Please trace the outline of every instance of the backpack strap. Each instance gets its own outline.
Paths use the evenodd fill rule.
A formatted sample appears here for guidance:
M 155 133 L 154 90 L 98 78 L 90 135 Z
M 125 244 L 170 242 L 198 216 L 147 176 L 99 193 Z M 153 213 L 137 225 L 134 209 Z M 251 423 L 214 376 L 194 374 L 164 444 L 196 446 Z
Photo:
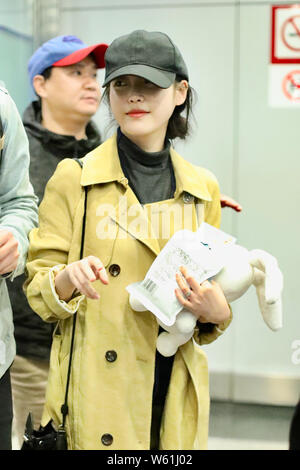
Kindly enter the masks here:
M 0 156 L 1 156 L 4 145 L 4 140 L 5 136 L 4 135 L 3 126 L 1 118 L 1 115 L 0 117 Z
M 83 163 L 81 159 L 75 158 L 72 159 L 77 162 L 80 166 L 82 168 L 83 167 Z
M 63 405 L 61 406 L 62 418 L 62 423 L 59 427 L 58 431 L 61 436 L 61 438 L 64 443 L 66 442 L 65 427 L 66 417 L 68 413 L 68 395 L 69 387 L 71 372 L 71 367 L 72 361 L 75 332 L 76 327 L 77 311 L 73 317 L 73 323 L 71 340 L 69 362 L 68 367 L 66 387 L 65 393 L 65 397 Z M 84 189 L 85 193 L 84 210 L 82 226 L 81 246 L 79 259 L 82 259 L 84 247 L 85 230 L 86 220 L 87 195 L 87 188 L 85 185 Z M 79 164 L 82 169 L 83 163 L 81 159 L 73 158 Z

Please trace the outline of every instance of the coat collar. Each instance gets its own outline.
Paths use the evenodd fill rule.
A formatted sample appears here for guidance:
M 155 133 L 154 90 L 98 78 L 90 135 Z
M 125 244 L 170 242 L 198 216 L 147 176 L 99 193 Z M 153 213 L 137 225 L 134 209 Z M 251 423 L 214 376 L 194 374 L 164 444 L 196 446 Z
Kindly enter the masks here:
M 105 183 L 116 181 L 123 185 L 127 189 L 128 182 L 122 170 L 118 155 L 116 134 L 88 154 L 83 160 L 83 168 L 81 180 L 81 185 L 85 186 L 89 185 Z M 184 159 L 171 147 L 170 153 L 176 180 L 176 187 L 175 198 L 179 197 L 184 191 L 200 199 L 212 201 L 204 178 L 201 178 L 201 168 L 197 171 L 196 167 Z

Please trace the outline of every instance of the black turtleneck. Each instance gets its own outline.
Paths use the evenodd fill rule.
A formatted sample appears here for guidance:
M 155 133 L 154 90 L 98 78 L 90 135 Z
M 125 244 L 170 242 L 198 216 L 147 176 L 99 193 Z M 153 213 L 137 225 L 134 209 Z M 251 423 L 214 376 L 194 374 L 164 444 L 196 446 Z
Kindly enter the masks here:
M 121 166 L 132 190 L 133 190 L 141 204 L 145 204 L 169 199 L 174 197 L 174 193 L 176 188 L 176 182 L 170 156 L 170 142 L 166 143 L 164 149 L 160 152 L 149 153 L 144 151 L 132 142 L 118 128 L 118 136 L 117 140 L 118 150 Z M 161 417 L 170 379 L 174 357 L 164 357 L 156 350 L 155 370 L 153 394 L 152 424 L 151 433 L 151 446 L 157 447 Z M 159 333 L 163 331 L 160 326 Z
M 163 150 L 159 152 L 145 152 L 130 140 L 118 128 L 118 149 L 121 166 L 125 176 L 128 180 L 130 186 L 136 195 L 141 204 L 151 203 L 165 200 L 173 198 L 176 187 L 176 184 L 170 156 L 170 141 L 166 142 Z

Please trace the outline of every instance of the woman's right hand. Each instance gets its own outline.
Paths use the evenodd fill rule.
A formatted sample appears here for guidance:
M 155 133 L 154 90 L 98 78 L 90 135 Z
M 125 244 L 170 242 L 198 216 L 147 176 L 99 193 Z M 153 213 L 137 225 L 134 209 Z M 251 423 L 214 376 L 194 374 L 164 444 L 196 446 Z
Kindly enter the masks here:
M 103 264 L 100 259 L 94 256 L 89 256 L 80 260 L 67 265 L 64 269 L 57 274 L 55 278 L 55 289 L 61 300 L 68 301 L 70 300 L 75 290 L 76 290 L 87 297 L 93 299 L 99 299 L 100 297 L 96 290 L 90 284 L 98 279 L 104 284 L 108 284 L 108 278 Z

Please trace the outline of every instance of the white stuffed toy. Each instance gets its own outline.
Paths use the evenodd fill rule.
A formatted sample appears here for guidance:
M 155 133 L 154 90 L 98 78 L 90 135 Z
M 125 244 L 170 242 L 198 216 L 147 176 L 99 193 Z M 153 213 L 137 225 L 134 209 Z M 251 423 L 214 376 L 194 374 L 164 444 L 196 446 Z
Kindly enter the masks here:
M 224 266 L 220 272 L 211 278 L 218 282 L 221 287 L 228 302 L 229 303 L 241 297 L 248 289 L 253 284 L 256 288 L 259 305 L 263 318 L 268 327 L 274 331 L 279 330 L 282 326 L 282 310 L 281 295 L 283 287 L 283 277 L 278 265 L 276 258 L 265 251 L 257 249 L 250 251 L 243 247 L 235 244 L 232 244 L 224 249 L 225 261 Z M 161 333 L 157 340 L 157 349 L 162 355 L 167 357 L 175 354 L 179 346 L 186 343 L 193 335 L 196 322 L 196 317 L 192 313 L 184 309 L 177 315 L 175 323 L 171 326 L 167 326 L 157 319 L 158 323 L 167 331 Z M 145 307 L 131 294 L 129 300 L 132 308 L 136 311 L 146 311 Z

